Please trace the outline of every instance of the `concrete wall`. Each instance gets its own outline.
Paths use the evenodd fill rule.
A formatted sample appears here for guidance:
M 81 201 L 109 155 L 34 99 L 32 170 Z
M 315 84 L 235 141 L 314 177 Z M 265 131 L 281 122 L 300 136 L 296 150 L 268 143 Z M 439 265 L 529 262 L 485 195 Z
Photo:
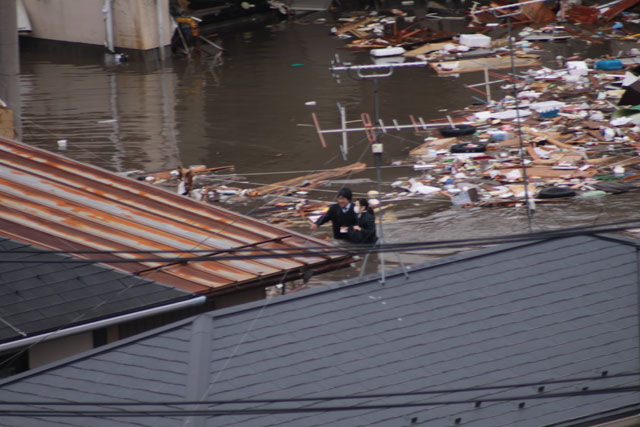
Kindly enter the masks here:
M 80 334 L 61 338 L 48 341 L 42 342 L 29 349 L 29 368 L 32 369 L 78 353 L 93 349 L 93 332 L 87 332 Z
M 32 37 L 52 40 L 99 45 L 105 45 L 106 39 L 106 30 L 105 17 L 103 13 L 104 0 L 23 0 L 32 26 Z M 163 12 L 163 24 L 164 28 L 162 40 L 163 47 L 171 43 L 171 23 L 169 13 L 168 0 L 113 0 L 113 13 L 115 48 L 146 50 L 157 48 L 159 44 L 157 1 L 160 1 Z

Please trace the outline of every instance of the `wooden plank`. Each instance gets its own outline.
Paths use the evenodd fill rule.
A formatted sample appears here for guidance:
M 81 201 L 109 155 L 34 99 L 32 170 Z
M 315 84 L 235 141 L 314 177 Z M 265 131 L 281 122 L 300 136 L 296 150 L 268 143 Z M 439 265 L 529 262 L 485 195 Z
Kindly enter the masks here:
M 517 137 L 513 138 L 512 138 L 499 142 L 498 146 L 501 147 L 519 147 L 520 143 L 520 139 Z
M 618 15 L 625 10 L 630 8 L 634 6 L 640 2 L 640 0 L 622 0 L 622 1 L 612 6 L 604 13 L 602 15 L 599 22 L 606 22 L 612 19 Z
M 363 19 L 353 23 L 347 24 L 337 29 L 336 33 L 334 34 L 339 35 L 340 35 L 357 29 L 358 27 L 369 24 L 377 19 L 376 17 L 367 17 Z
M 612 163 L 608 165 L 609 167 L 624 166 L 629 166 L 634 165 L 640 163 L 640 157 L 632 157 L 618 162 Z
M 448 42 L 441 42 L 439 43 L 428 43 L 417 48 L 404 53 L 403 56 L 408 57 L 414 57 L 443 49 L 445 45 L 452 44 L 456 45 L 456 43 Z
M 598 44 L 603 44 L 604 42 L 602 40 L 594 38 L 589 35 L 584 33 L 576 28 L 575 26 L 569 25 L 568 24 L 564 26 L 564 30 L 569 33 L 573 35 L 575 35 L 584 39 L 591 42 Z
M 577 152 L 581 152 L 575 149 L 577 148 L 561 141 L 556 137 L 557 133 L 541 132 L 531 130 L 528 132 L 534 136 L 544 138 L 548 142 L 560 148 Z
M 458 141 L 456 137 L 449 138 L 442 138 L 434 140 L 427 141 L 415 148 L 410 151 L 409 154 L 411 156 L 420 156 L 427 155 L 430 149 L 448 149 Z
M 248 191 L 247 194 L 252 197 L 258 197 L 270 194 L 285 194 L 294 190 L 305 188 L 312 188 L 316 186 L 322 181 L 361 171 L 366 168 L 366 164 L 361 162 L 327 171 L 319 172 L 259 187 Z
M 201 168 L 201 167 L 190 169 L 183 169 L 183 174 L 190 170 L 194 175 L 198 175 L 221 171 L 227 171 L 235 169 L 233 165 L 227 165 L 229 166 L 224 166 L 208 168 Z M 166 171 L 156 172 L 148 174 L 148 176 L 152 176 L 157 179 L 165 179 L 178 178 L 170 173 L 176 170 L 175 169 L 171 171 Z
M 598 172 L 594 170 L 581 171 L 577 169 L 571 170 L 554 169 L 550 166 L 543 166 L 539 166 L 527 167 L 526 170 L 527 176 L 531 178 L 533 177 L 546 178 L 586 178 L 594 175 Z M 506 170 L 502 171 L 505 175 L 511 170 Z
M 496 69 L 506 69 L 511 67 L 511 59 L 507 56 L 502 57 L 498 57 L 480 58 L 456 61 L 448 61 L 429 64 L 437 73 L 442 75 L 483 71 L 485 67 L 491 70 Z M 521 58 L 517 57 L 513 59 L 515 67 L 531 67 L 540 66 L 541 62 L 537 59 L 529 58 Z

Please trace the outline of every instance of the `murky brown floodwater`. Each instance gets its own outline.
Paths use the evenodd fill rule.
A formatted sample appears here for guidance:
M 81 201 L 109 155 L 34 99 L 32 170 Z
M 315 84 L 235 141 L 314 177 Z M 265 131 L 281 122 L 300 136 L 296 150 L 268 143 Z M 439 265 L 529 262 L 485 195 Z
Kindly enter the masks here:
M 64 155 L 117 172 L 135 170 L 155 171 L 171 169 L 179 164 L 232 165 L 252 183 L 267 183 L 298 176 L 276 172 L 327 169 L 361 160 L 374 165 L 365 136 L 353 134 L 350 139 L 352 146 L 346 163 L 339 154 L 337 136 L 327 138 L 331 147 L 322 149 L 311 123 L 310 111 L 316 111 L 324 127 L 338 127 L 337 101 L 346 106 L 349 119 L 356 119 L 362 111 L 373 114 L 372 84 L 343 76 L 339 85 L 329 71 L 330 61 L 338 51 L 343 61 L 368 63 L 368 54 L 337 50 L 345 43 L 328 35 L 330 24 L 316 22 L 317 14 L 272 26 L 222 36 L 216 41 L 224 45 L 223 65 L 217 65 L 212 57 L 204 55 L 201 59 L 169 58 L 163 63 L 156 60 L 132 61 L 117 65 L 105 65 L 101 51 L 42 44 L 23 44 L 21 55 L 22 141 L 57 152 L 57 139 L 68 139 L 68 147 Z M 389 242 L 467 238 L 526 232 L 527 224 L 525 209 L 454 208 L 440 196 L 430 196 L 391 206 L 385 210 L 385 238 Z M 410 113 L 426 120 L 445 116 L 444 110 L 457 110 L 472 103 L 474 94 L 462 85 L 482 81 L 481 73 L 462 74 L 459 78 L 438 78 L 431 69 L 399 69 L 391 78 L 380 80 L 381 117 L 387 122 L 395 118 L 406 124 Z M 631 193 L 578 200 L 568 204 L 539 205 L 533 219 L 534 230 L 592 224 L 636 218 L 640 203 L 637 193 Z M 629 50 L 633 45 L 588 46 L 580 41 L 546 43 L 545 60 L 582 51 L 586 57 L 600 55 L 605 51 Z M 385 137 L 384 165 L 406 158 L 407 151 L 422 142 L 421 138 L 408 131 Z M 384 168 L 382 178 L 387 184 L 400 177 L 419 176 L 410 168 Z M 411 263 L 448 253 L 444 249 L 421 255 L 403 255 L 404 262 Z M 317 199 L 332 199 L 338 184 L 309 195 Z M 353 269 L 326 274 L 321 281 L 353 276 Z M 223 206 L 245 213 L 257 205 L 249 203 Z M 360 193 L 376 188 L 373 182 L 351 186 Z M 455 22 L 433 22 L 435 29 L 454 29 Z M 398 266 L 397 256 L 386 255 L 387 266 Z M 371 169 L 352 178 L 376 178 Z M 306 101 L 316 101 L 316 107 L 305 106 Z

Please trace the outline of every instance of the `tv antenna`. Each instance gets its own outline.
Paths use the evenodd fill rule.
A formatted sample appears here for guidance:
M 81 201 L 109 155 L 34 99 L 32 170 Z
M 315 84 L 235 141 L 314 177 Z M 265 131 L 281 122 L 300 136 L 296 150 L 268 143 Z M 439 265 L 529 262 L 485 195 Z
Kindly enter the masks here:
M 312 114 L 315 126 L 322 143 L 326 147 L 323 134 L 341 132 L 343 138 L 341 150 L 345 159 L 348 151 L 347 140 L 347 132 L 358 131 L 364 131 L 371 146 L 375 164 L 378 195 L 382 196 L 381 181 L 381 161 L 383 150 L 383 145 L 380 141 L 381 132 L 385 132 L 389 129 L 401 129 L 411 127 L 415 128 L 415 124 L 409 125 L 399 125 L 396 121 L 392 127 L 385 126 L 381 120 L 379 102 L 378 79 L 390 77 L 396 68 L 422 67 L 428 65 L 428 61 L 402 62 L 393 62 L 392 58 L 387 58 L 378 63 L 361 65 L 356 65 L 349 63 L 342 63 L 337 53 L 329 68 L 336 80 L 340 84 L 340 72 L 355 72 L 360 80 L 369 80 L 373 82 L 374 107 L 374 117 L 373 122 L 367 112 L 361 115 L 363 128 L 347 128 L 345 108 L 338 104 L 341 120 L 341 129 L 336 129 L 325 131 L 321 130 L 316 115 Z M 382 202 L 380 202 L 378 226 L 379 230 L 379 239 L 377 244 L 384 244 L 384 236 L 382 218 Z M 381 267 L 381 283 L 385 283 L 384 252 L 380 251 Z M 429 126 L 420 119 L 425 129 Z M 363 265 L 366 265 L 366 257 Z

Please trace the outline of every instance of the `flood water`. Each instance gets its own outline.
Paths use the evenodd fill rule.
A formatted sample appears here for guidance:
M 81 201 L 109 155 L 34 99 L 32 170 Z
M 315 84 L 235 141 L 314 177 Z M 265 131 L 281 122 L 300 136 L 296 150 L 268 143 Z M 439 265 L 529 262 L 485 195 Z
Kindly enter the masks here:
M 363 111 L 373 115 L 373 87 L 371 81 L 360 81 L 344 73 L 339 84 L 328 69 L 336 52 L 344 62 L 369 63 L 368 54 L 337 49 L 346 43 L 330 36 L 331 16 L 314 14 L 266 27 L 254 28 L 223 35 L 214 40 L 225 48 L 221 61 L 205 53 L 199 58 L 178 57 L 137 59 L 119 64 L 106 64 L 101 49 L 84 49 L 45 43 L 22 43 L 20 84 L 22 141 L 116 172 L 169 170 L 179 165 L 235 166 L 236 172 L 253 184 L 271 183 L 319 170 L 333 168 L 361 161 L 372 167 L 374 161 L 364 134 L 350 134 L 350 150 L 345 161 L 339 151 L 339 136 L 327 136 L 328 148 L 322 148 L 312 124 L 311 111 L 316 112 L 323 128 L 339 128 L 338 102 L 347 108 L 348 120 L 356 120 Z M 386 203 L 384 231 L 386 243 L 473 238 L 527 232 L 527 216 L 524 208 L 455 208 L 442 196 L 427 196 L 400 203 Z M 482 73 L 461 74 L 459 78 L 439 77 L 429 68 L 398 69 L 391 77 L 378 80 L 381 116 L 385 122 L 409 123 L 409 114 L 426 119 L 441 118 L 474 102 L 476 94 L 463 86 L 482 81 Z M 576 200 L 570 203 L 538 205 L 532 221 L 533 231 L 634 219 L 640 207 L 640 198 L 635 191 L 623 194 Z M 390 166 L 393 161 L 407 159 L 407 151 L 422 143 L 423 137 L 407 131 L 384 135 L 383 165 Z M 580 52 L 586 56 L 602 54 L 601 49 L 620 50 L 628 46 L 589 46 L 579 41 L 545 43 L 545 60 Z M 412 263 L 458 251 L 442 249 L 415 254 L 385 255 L 386 266 L 397 266 L 399 259 Z M 385 167 L 382 171 L 383 190 L 392 191 L 387 184 L 401 177 L 417 177 L 421 174 L 408 167 Z M 372 182 L 350 185 L 358 194 L 376 189 L 374 169 L 347 178 L 369 178 Z M 341 184 L 337 183 L 310 194 L 312 199 L 331 200 Z M 244 214 L 257 206 L 256 202 L 220 205 Z M 326 274 L 321 280 L 350 277 L 357 273 L 352 269 Z M 437 30 L 455 29 L 455 22 L 434 22 Z M 68 148 L 61 152 L 56 142 L 66 138 Z M 379 267 L 379 259 L 367 266 L 369 272 Z M 329 22 L 317 22 L 324 17 Z

